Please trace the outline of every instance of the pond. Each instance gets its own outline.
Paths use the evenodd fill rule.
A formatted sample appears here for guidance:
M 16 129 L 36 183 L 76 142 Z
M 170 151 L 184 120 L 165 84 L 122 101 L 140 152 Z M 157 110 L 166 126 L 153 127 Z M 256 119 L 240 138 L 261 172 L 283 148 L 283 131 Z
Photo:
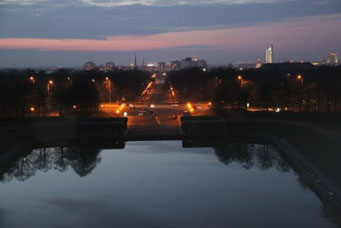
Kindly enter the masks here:
M 123 149 L 100 149 L 85 147 L 39 148 L 17 158 L 11 166 L 0 172 L 0 227 L 6 227 L 99 227 L 216 227 L 334 227 L 323 204 L 298 175 L 271 145 L 255 144 L 222 144 L 209 148 L 183 148 L 180 141 L 157 141 L 153 142 L 128 142 Z

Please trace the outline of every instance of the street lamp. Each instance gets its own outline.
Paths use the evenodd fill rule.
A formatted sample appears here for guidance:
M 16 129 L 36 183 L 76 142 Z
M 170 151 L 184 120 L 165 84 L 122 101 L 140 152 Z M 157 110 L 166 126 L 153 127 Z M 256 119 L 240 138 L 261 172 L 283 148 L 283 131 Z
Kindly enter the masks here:
M 238 79 L 240 83 L 240 87 L 242 87 L 242 76 L 240 75 L 236 78 Z
M 106 79 L 107 82 L 108 80 L 108 85 L 109 99 L 109 103 L 111 103 L 111 79 L 110 81 L 109 77 L 104 78 Z
M 301 84 L 302 87 L 303 85 L 303 79 L 302 75 L 298 75 L 297 78 L 297 80 L 300 80 Z
M 47 90 L 48 96 L 49 98 L 50 86 L 52 86 L 54 82 L 51 80 L 49 80 L 47 84 Z
M 29 76 L 31 77 L 29 78 L 32 83 L 35 83 L 35 78 L 33 76 Z

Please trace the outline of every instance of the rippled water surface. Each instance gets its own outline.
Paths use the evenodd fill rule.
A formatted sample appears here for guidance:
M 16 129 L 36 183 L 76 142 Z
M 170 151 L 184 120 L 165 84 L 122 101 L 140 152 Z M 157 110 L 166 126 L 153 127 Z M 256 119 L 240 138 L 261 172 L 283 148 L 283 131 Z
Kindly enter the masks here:
M 90 148 L 57 148 L 37 149 L 13 160 L 10 166 L 0 172 L 0 227 L 35 227 L 60 226 L 73 227 L 77 226 L 88 227 L 108 226 L 125 227 L 327 227 L 333 227 L 322 203 L 273 147 L 268 145 L 248 144 L 218 145 L 213 148 L 183 148 L 180 141 L 160 141 L 158 142 L 128 142 L 123 149 L 114 149 L 102 150 Z

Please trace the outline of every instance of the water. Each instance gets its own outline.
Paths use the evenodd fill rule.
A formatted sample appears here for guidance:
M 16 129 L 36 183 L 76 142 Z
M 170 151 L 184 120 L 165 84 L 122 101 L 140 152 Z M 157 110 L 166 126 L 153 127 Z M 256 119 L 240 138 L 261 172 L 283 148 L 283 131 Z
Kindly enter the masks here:
M 321 201 L 306 185 L 272 146 L 247 144 L 221 145 L 214 148 L 183 148 L 180 141 L 161 141 L 159 142 L 128 142 L 123 150 L 113 149 L 103 150 L 88 148 L 58 148 L 36 149 L 30 154 L 17 159 L 13 164 L 0 174 L 0 227 L 96 227 L 100 226 L 115 227 L 333 227 Z

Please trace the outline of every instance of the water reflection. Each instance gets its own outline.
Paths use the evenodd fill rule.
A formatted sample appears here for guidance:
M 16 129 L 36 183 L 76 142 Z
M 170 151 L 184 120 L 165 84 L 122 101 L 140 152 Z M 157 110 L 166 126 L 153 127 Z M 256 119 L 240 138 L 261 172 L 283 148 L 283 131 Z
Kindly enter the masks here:
M 61 172 L 67 171 L 69 167 L 73 169 L 78 175 L 82 177 L 87 175 L 91 173 L 96 167 L 101 160 L 100 154 L 101 150 L 96 148 L 89 148 L 67 147 L 61 147 L 57 148 L 46 148 L 34 149 L 29 155 L 25 155 L 21 156 L 14 162 L 12 166 L 0 174 L 0 181 L 6 182 L 10 181 L 14 178 L 20 181 L 24 181 L 33 176 L 34 176 L 37 171 L 46 172 L 51 169 L 55 169 Z
M 34 149 L 27 156 L 27 152 L 15 160 L 12 165 L 0 173 L 0 181 L 6 182 L 10 181 L 14 178 L 21 181 L 24 181 L 33 176 L 34 176 L 37 171 L 46 172 L 49 170 L 53 169 L 64 172 L 70 168 L 76 172 L 81 177 L 89 175 L 101 161 L 100 153 L 101 149 L 90 147 L 64 147 L 44 148 Z M 213 147 L 218 160 L 226 165 L 229 165 L 234 162 L 241 165 L 242 168 L 248 169 L 256 167 L 264 171 L 274 167 L 281 172 L 290 172 L 290 166 L 271 145 L 263 144 L 221 144 L 221 143 Z
M 124 150 L 103 150 L 88 146 L 74 146 L 33 149 L 11 160 L 11 165 L 6 168 L 0 167 L 1 188 L 0 227 L 3 221 L 10 227 L 39 224 L 47 227 L 55 225 L 73 227 L 83 226 L 85 222 L 91 227 L 100 225 L 111 227 L 129 227 L 141 225 L 141 227 L 166 227 L 226 227 L 230 226 L 257 227 L 293 227 L 296 223 L 306 227 L 329 227 L 333 223 L 337 224 L 337 216 L 309 190 L 309 183 L 294 172 L 273 146 L 267 144 L 239 143 L 215 143 L 207 148 L 182 148 L 179 141 L 164 141 L 160 142 L 129 142 Z M 22 184 L 14 180 L 25 181 L 36 174 L 37 176 Z M 48 219 L 42 223 L 41 217 L 48 217 Z M 37 174 L 42 172 L 48 172 L 43 175 Z
M 264 145 L 256 144 L 222 144 L 214 147 L 215 152 L 219 160 L 223 163 L 227 165 L 231 164 L 233 162 L 240 164 L 244 169 L 249 169 L 255 166 L 264 171 L 274 167 L 281 172 L 290 172 L 290 167 L 286 160 L 284 160 L 276 150 L 271 145 L 263 144 Z

